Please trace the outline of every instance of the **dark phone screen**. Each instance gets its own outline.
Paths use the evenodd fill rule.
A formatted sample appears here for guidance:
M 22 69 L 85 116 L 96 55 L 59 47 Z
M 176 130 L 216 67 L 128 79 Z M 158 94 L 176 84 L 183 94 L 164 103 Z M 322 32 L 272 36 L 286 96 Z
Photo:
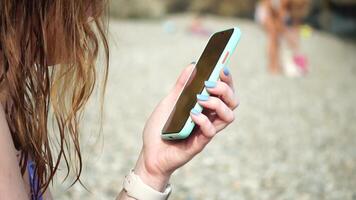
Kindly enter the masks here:
M 201 93 L 204 88 L 204 81 L 208 80 L 215 67 L 229 40 L 233 32 L 233 28 L 225 31 L 216 33 L 211 37 L 192 73 L 179 98 L 162 131 L 163 134 L 174 133 L 180 132 L 184 126 L 189 116 L 191 111 L 197 102 L 196 97 L 197 94 Z

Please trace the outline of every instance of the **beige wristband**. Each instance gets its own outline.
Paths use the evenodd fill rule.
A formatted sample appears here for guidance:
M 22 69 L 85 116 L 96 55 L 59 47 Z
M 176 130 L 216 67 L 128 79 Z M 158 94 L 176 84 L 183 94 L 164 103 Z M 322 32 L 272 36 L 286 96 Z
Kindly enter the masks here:
M 123 183 L 124 190 L 127 192 L 128 196 L 129 196 L 138 200 L 167 200 L 171 192 L 171 188 L 169 184 L 163 193 L 155 190 L 143 182 L 138 175 L 134 174 L 133 170 L 131 170 L 129 174 L 125 177 L 125 179 Z

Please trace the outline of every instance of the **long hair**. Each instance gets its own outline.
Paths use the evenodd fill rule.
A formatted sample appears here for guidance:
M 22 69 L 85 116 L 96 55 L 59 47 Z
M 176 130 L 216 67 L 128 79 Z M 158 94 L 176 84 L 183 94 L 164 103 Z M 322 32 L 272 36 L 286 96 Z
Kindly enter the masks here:
M 107 79 L 109 54 L 106 36 L 106 21 L 104 15 L 107 5 L 106 0 L 1 0 L 0 5 L 0 93 L 6 94 L 6 103 L 4 107 L 7 119 L 15 147 L 21 151 L 20 167 L 23 175 L 30 158 L 36 163 L 35 172 L 38 176 L 38 187 L 42 193 L 47 189 L 58 168 L 60 161 L 64 160 L 67 167 L 67 177 L 72 167 L 76 177 L 73 183 L 78 182 L 82 169 L 82 160 L 79 139 L 79 126 L 84 106 L 95 87 L 97 78 L 96 61 L 102 46 L 104 50 L 105 61 L 102 67 L 104 72 L 102 94 L 103 95 Z M 54 119 L 53 131 L 49 129 L 50 119 Z M 51 133 L 55 133 L 54 138 Z

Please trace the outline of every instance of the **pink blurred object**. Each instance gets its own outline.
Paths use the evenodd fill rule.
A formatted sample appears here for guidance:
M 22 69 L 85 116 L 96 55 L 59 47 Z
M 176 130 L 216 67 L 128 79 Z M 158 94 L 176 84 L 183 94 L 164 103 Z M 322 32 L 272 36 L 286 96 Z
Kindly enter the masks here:
M 204 27 L 203 24 L 202 18 L 198 16 L 199 17 L 194 18 L 191 23 L 189 27 L 188 26 L 188 31 L 193 34 L 195 35 L 202 36 L 210 36 L 213 32 Z
M 295 55 L 293 58 L 294 62 L 298 68 L 301 73 L 305 75 L 306 74 L 308 73 L 308 61 L 306 57 L 307 56 L 301 55 Z
M 212 32 L 202 27 L 190 27 L 189 31 L 193 34 L 203 36 L 209 36 L 213 33 Z

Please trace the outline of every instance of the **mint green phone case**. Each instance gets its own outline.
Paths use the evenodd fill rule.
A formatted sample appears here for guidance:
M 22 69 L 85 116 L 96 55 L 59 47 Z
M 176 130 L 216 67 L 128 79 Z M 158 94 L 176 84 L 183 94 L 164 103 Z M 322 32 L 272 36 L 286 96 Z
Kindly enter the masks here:
M 232 29 L 234 29 L 233 33 L 228 42 L 215 67 L 208 80 L 211 81 L 218 81 L 219 79 L 219 75 L 222 69 L 223 69 L 225 65 L 228 65 L 230 58 L 233 54 L 239 41 L 241 36 L 241 32 L 239 28 L 235 27 Z M 191 117 L 189 117 L 186 122 L 181 131 L 176 133 L 169 133 L 161 134 L 162 139 L 167 140 L 175 140 L 184 139 L 188 137 L 191 133 L 195 125 L 196 124 L 192 121 Z M 197 102 L 194 107 L 197 111 L 201 112 L 203 109 Z M 205 87 L 201 93 L 203 95 L 209 95 Z M 225 59 L 226 52 L 230 52 L 229 53 L 224 63 L 225 64 L 222 64 L 224 59 Z

